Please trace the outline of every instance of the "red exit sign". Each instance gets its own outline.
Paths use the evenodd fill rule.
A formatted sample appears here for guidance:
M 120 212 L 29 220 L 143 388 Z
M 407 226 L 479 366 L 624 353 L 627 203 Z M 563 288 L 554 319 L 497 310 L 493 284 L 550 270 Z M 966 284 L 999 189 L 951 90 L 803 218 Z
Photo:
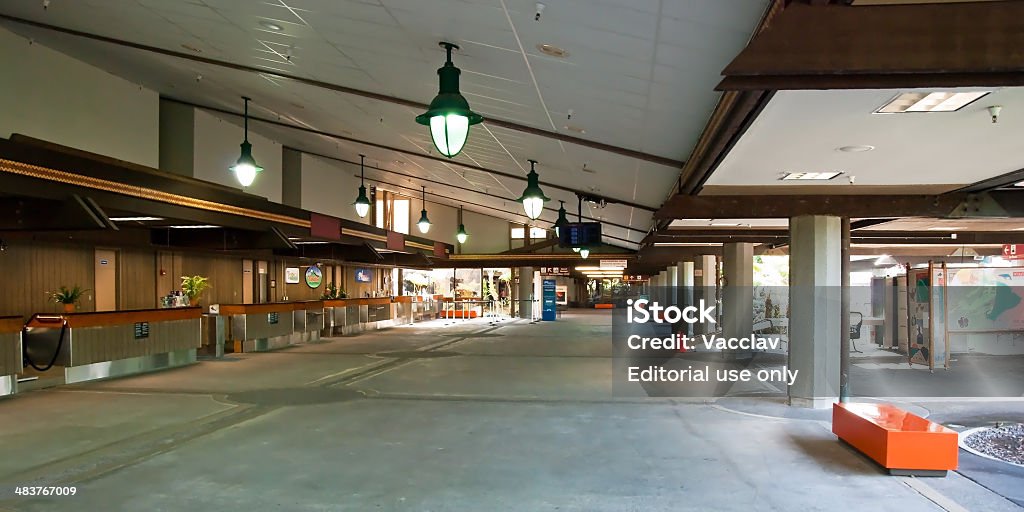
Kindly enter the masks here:
M 1024 259 L 1024 244 L 1003 244 L 1003 258 L 1010 260 Z

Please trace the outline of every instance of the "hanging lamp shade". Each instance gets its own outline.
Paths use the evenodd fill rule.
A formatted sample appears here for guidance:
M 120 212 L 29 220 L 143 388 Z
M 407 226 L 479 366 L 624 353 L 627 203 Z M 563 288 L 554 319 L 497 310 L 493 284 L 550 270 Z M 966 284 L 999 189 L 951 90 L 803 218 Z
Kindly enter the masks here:
M 587 259 L 589 256 L 590 252 L 589 248 L 585 247 L 581 247 L 579 251 L 580 255 L 583 259 Z
M 463 210 L 460 204 L 458 214 L 459 225 L 456 233 L 456 237 L 457 241 L 461 244 L 465 243 L 468 238 L 468 234 L 462 221 L 463 215 Z
M 544 195 L 539 185 L 539 176 L 535 170 L 536 160 L 528 160 L 531 164 L 531 169 L 527 176 L 527 186 L 522 195 L 522 196 L 516 200 L 522 203 L 527 217 L 533 220 L 539 218 L 543 210 L 544 202 L 551 200 Z
M 558 217 L 556 221 L 553 226 L 556 236 L 560 236 L 560 228 L 567 226 L 569 222 L 567 218 L 567 213 L 564 207 L 564 201 L 560 201 L 560 207 L 558 211 Z
M 244 103 L 244 139 L 240 146 L 241 149 L 240 156 L 234 165 L 229 168 L 234 173 L 237 180 L 242 187 L 248 187 L 252 185 L 258 173 L 264 170 L 256 162 L 252 154 L 252 146 L 247 139 L 248 125 L 248 102 L 252 100 L 247 97 L 243 97 Z
M 468 102 L 459 90 L 459 78 L 461 71 L 452 63 L 451 56 L 452 50 L 460 48 L 452 43 L 442 42 L 438 44 L 446 49 L 447 59 L 445 63 L 438 71 L 440 85 L 438 94 L 431 102 L 426 112 L 416 117 L 416 122 L 429 127 L 434 145 L 442 155 L 452 158 L 461 152 L 468 138 L 470 126 L 483 122 L 483 117 L 470 109 Z
M 357 215 L 361 218 L 365 218 L 368 213 L 371 204 L 366 194 L 366 188 L 364 184 L 364 165 L 365 155 L 360 154 L 361 160 L 360 164 L 361 174 L 361 183 L 359 188 L 358 195 L 354 203 L 353 203 L 356 209 Z
M 427 216 L 427 212 L 425 208 L 425 185 L 423 188 L 423 194 L 421 216 L 417 224 L 418 228 L 421 233 L 425 234 L 429 231 L 431 224 Z

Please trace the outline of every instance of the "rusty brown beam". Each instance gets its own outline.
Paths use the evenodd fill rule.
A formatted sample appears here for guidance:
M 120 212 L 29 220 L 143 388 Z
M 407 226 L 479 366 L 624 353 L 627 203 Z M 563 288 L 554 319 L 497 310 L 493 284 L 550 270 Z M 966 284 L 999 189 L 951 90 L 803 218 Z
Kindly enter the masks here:
M 716 89 L 725 91 L 766 90 L 940 87 L 979 86 L 999 87 L 1024 85 L 1024 1 L 1002 1 L 859 6 L 790 4 L 724 69 L 724 78 Z

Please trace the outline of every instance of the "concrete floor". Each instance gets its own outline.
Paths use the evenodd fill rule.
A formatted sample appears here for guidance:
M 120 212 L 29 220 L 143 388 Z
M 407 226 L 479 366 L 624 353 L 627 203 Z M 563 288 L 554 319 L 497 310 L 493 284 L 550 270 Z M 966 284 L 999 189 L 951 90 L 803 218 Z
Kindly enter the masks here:
M 437 321 L 267 353 L 234 355 L 184 368 L 130 378 L 30 392 L 0 402 L 0 510 L 236 511 L 285 510 L 539 511 L 778 510 L 892 510 L 901 512 L 954 510 L 1012 510 L 1016 505 L 972 480 L 955 473 L 944 479 L 912 479 L 886 476 L 871 463 L 835 440 L 826 423 L 813 414 L 778 418 L 782 406 L 769 404 L 754 411 L 699 400 L 611 397 L 611 315 L 591 311 L 566 313 L 557 323 Z M 75 497 L 14 499 L 14 485 L 77 485 Z

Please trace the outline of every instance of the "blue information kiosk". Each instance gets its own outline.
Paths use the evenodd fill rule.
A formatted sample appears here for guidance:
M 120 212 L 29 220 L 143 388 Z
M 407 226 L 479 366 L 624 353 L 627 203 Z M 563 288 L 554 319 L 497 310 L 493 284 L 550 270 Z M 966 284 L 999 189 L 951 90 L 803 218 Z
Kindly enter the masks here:
M 553 279 L 544 279 L 542 285 L 542 321 L 555 321 L 556 319 L 557 306 L 556 301 L 556 281 Z

